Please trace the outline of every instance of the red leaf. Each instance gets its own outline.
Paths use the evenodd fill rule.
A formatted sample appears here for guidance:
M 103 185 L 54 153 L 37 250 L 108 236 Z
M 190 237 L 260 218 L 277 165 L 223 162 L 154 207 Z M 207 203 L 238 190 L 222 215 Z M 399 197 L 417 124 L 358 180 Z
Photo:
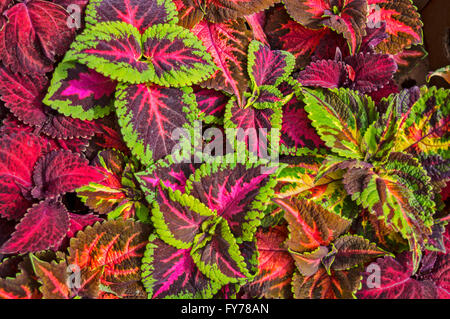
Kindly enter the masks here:
M 47 1 L 37 0 L 33 0 L 23 3 L 19 3 L 7 10 L 4 14 L 8 20 L 0 34 L 0 57 L 3 61 L 13 72 L 30 73 L 45 73 L 52 70 L 56 55 L 62 55 L 68 48 L 74 36 L 74 29 L 69 28 L 67 22 L 69 15 L 65 9 L 60 6 Z
M 288 51 L 295 55 L 297 59 L 297 61 L 308 58 L 315 50 L 324 36 L 330 32 L 327 28 L 317 29 L 318 30 L 308 29 L 290 18 L 284 7 L 276 7 L 270 11 L 269 11 L 264 31 L 267 35 L 269 43 L 273 49 L 280 49 Z
M 10 219 L 20 219 L 26 211 L 31 205 L 31 198 L 30 193 L 32 185 L 32 171 L 36 162 L 42 155 L 48 151 L 48 145 L 35 135 L 24 132 L 17 132 L 9 135 L 5 135 L 0 138 L 0 216 Z
M 448 255 L 443 259 L 440 265 L 438 264 L 437 271 L 427 275 L 421 275 L 421 268 L 419 268 L 417 275 L 413 275 L 413 265 L 410 251 L 399 255 L 395 259 L 390 256 L 378 259 L 374 265 L 379 266 L 371 269 L 378 269 L 381 277 L 377 283 L 374 270 L 363 272 L 362 288 L 358 293 L 358 297 L 362 299 L 435 299 L 441 297 L 450 298 L 449 290 L 449 268 Z M 424 264 L 425 257 L 421 263 Z M 434 268 L 435 264 L 430 267 Z
M 256 235 L 257 245 L 259 254 L 258 259 L 259 268 L 258 273 L 254 280 L 243 288 L 246 296 L 251 297 L 280 298 L 288 298 L 292 296 L 291 290 L 292 276 L 295 268 L 293 259 L 285 246 L 284 248 L 284 242 L 287 238 L 288 234 L 286 227 L 281 226 L 277 226 L 264 233 L 261 229 Z
M 39 160 L 34 169 L 33 175 L 33 179 L 35 186 L 32 192 L 33 197 L 38 198 L 51 198 L 74 190 L 91 182 L 98 182 L 105 177 L 98 171 L 89 165 L 87 160 L 82 158 L 77 154 L 64 150 L 60 150 L 51 152 Z
M 81 215 L 77 214 L 69 213 L 70 220 L 70 224 L 69 229 L 67 233 L 67 237 L 70 238 L 74 237 L 77 233 L 78 231 L 82 231 L 87 226 L 88 226 L 92 225 L 98 221 L 102 221 L 102 219 L 92 214 Z
M 338 0 L 334 1 L 312 0 L 284 0 L 285 5 L 288 12 L 296 21 L 307 27 L 316 29 L 325 26 L 330 27 L 338 33 L 343 35 L 347 41 L 352 55 L 354 54 L 361 44 L 362 38 L 365 34 L 367 8 L 367 0 Z
M 243 104 L 243 93 L 247 90 L 248 76 L 246 71 L 247 53 L 247 48 L 250 41 L 250 36 L 243 19 L 216 24 L 203 20 L 197 24 L 191 31 L 198 36 L 205 46 L 212 57 L 219 70 L 215 72 L 211 78 L 204 83 L 205 86 L 219 90 L 223 90 L 229 93 L 237 96 L 239 105 Z
M 390 36 L 377 46 L 377 49 L 385 53 L 396 54 L 409 47 L 414 44 L 421 44 L 423 41 L 422 26 L 423 24 L 420 19 L 420 16 L 411 0 L 368 0 L 369 8 L 369 14 L 367 18 L 370 24 L 376 25 L 385 22 L 386 24 L 386 31 Z
M 58 247 L 69 229 L 69 217 L 67 209 L 61 202 L 46 200 L 32 207 L 16 227 L 16 231 L 13 233 L 11 238 L 0 248 L 0 252 L 4 254 L 35 252 Z

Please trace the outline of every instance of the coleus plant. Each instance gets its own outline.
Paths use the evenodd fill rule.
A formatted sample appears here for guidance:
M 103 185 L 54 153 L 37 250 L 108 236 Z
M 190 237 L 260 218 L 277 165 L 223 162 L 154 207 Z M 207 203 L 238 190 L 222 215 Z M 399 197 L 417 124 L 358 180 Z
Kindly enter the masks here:
M 450 91 L 428 86 L 401 89 L 400 80 L 416 61 L 426 55 L 420 16 L 411 0 L 294 0 L 210 0 L 82 0 L 70 2 L 80 7 L 80 23 L 72 23 L 67 0 L 0 0 L 0 251 L 0 298 L 448 298 L 448 212 Z M 448 79 L 448 67 L 429 73 L 428 81 L 436 75 Z M 188 134 L 180 142 L 172 138 L 177 128 Z M 172 153 L 176 146 L 189 149 L 188 154 Z M 372 269 L 381 271 L 374 284 Z M 226 135 L 209 134 L 211 128 Z M 244 153 L 244 162 L 235 153 Z

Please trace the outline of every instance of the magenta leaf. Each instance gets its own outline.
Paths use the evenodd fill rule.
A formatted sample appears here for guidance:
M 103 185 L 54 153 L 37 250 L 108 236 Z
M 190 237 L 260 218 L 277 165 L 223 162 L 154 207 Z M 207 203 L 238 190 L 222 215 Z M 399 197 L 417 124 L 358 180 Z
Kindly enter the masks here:
M 150 243 L 147 248 L 143 261 L 142 270 L 143 272 L 142 281 L 151 298 L 165 298 L 169 297 L 176 298 L 210 298 L 218 291 L 221 286 L 218 282 L 212 281 L 202 274 L 194 262 L 190 253 L 191 249 L 177 249 L 167 244 L 154 236 L 151 236 Z
M 243 108 L 237 106 L 236 99 L 232 98 L 227 105 L 226 109 L 224 125 L 226 129 L 234 129 L 236 132 L 235 136 L 229 133 L 227 137 L 237 150 L 240 144 L 244 144 L 247 150 L 261 158 L 267 158 L 270 153 L 271 146 L 279 142 L 279 136 L 278 131 L 281 127 L 281 105 L 278 103 L 272 105 L 272 108 L 259 109 L 251 107 Z
M 35 135 L 24 132 L 19 132 L 8 135 L 3 135 L 0 138 L 0 216 L 10 219 L 20 219 L 31 205 L 32 172 L 35 165 L 39 158 L 49 150 L 48 145 Z
M 298 81 L 305 86 L 317 86 L 327 88 L 332 88 L 345 87 L 349 81 L 348 67 L 345 63 L 340 61 L 326 60 L 321 60 L 311 64 L 305 68 L 305 70 L 301 71 L 298 77 Z
M 220 124 L 223 120 L 226 105 L 229 99 L 226 95 L 219 91 L 211 89 L 199 89 L 194 92 L 200 113 L 204 115 L 204 121 L 208 124 L 214 123 Z
M 199 164 L 178 162 L 174 162 L 170 155 L 166 159 L 159 161 L 154 165 L 150 167 L 146 170 L 135 174 L 140 184 L 141 189 L 145 192 L 147 201 L 150 203 L 154 200 L 155 191 L 161 183 L 166 187 L 171 189 L 174 191 L 178 190 L 184 193 L 186 182 L 192 173 L 194 173 Z
M 175 247 L 182 249 L 186 249 L 191 247 L 195 237 L 202 232 L 203 228 L 202 224 L 206 221 L 211 220 L 214 216 L 213 212 L 193 198 L 186 195 L 182 195 L 179 191 L 175 192 L 169 189 L 158 186 L 156 200 L 157 205 L 154 204 L 152 220 L 155 227 L 161 239 Z
M 246 241 L 251 241 L 256 230 L 259 225 L 265 208 L 270 200 L 271 188 L 274 182 L 273 178 L 276 170 L 273 168 L 265 170 L 264 164 L 254 164 L 250 166 L 246 166 L 242 164 L 224 164 L 218 165 L 205 164 L 197 170 L 195 174 L 190 177 L 186 187 L 186 193 L 190 194 L 198 199 L 212 211 L 216 211 L 218 215 L 227 221 L 233 235 L 237 238 Z
M 289 52 L 277 50 L 272 50 L 267 46 L 257 41 L 252 41 L 249 46 L 248 59 L 248 72 L 252 80 L 257 87 L 268 85 L 269 86 L 277 86 L 287 78 L 293 70 L 295 62 L 294 56 Z
M 41 102 L 46 90 L 47 80 L 45 77 L 37 75 L 26 75 L 14 74 L 4 67 L 0 67 L 0 91 L 1 99 L 5 102 L 5 106 L 20 120 L 26 124 L 31 125 L 39 129 L 43 133 L 53 138 L 61 138 L 88 137 L 94 135 L 94 127 L 92 122 L 71 118 L 53 110 Z
M 73 61 L 63 61 L 58 66 L 55 71 L 48 93 L 43 101 L 48 105 L 66 115 L 84 120 L 91 120 L 95 118 L 103 117 L 111 112 L 113 104 L 113 99 L 116 86 L 116 82 L 105 77 L 101 74 L 83 65 Z
M 16 231 L 12 235 L 10 239 L 0 248 L 0 253 L 6 254 L 35 252 L 58 247 L 65 236 L 69 228 L 69 214 L 66 208 L 61 202 L 50 200 L 46 200 L 35 205 L 28 211 L 24 217 L 16 227 Z
M 121 83 L 118 88 L 115 104 L 119 121 L 124 139 L 134 155 L 148 165 L 172 153 L 173 149 L 179 142 L 171 137 L 175 129 L 184 129 L 188 132 L 194 119 L 198 119 L 198 112 L 195 101 L 195 97 L 190 88 L 176 88 L 164 87 L 154 84 L 143 84 L 133 85 Z
M 95 0 L 89 1 L 89 5 L 86 9 L 86 20 L 88 27 L 102 22 L 121 21 L 128 23 L 134 26 L 142 33 L 149 27 L 156 24 L 173 23 L 177 22 L 176 14 L 177 14 L 175 6 L 171 0 L 165 0 L 161 1 L 157 0 L 148 0 L 144 1 L 140 0 Z
M 354 78 L 353 82 L 350 86 L 352 89 L 360 91 L 362 93 L 374 91 L 387 85 L 393 77 L 394 74 L 397 70 L 397 66 L 393 58 L 388 55 L 382 54 L 359 53 L 359 54 L 345 58 L 345 62 L 354 69 Z
M 413 274 L 413 265 L 410 251 L 398 255 L 395 259 L 390 256 L 378 259 L 375 264 L 379 267 L 380 271 L 379 285 L 367 285 L 374 281 L 373 270 L 363 273 L 362 288 L 357 295 L 360 299 L 427 299 L 450 298 L 449 285 L 450 264 L 448 255 L 443 255 L 430 259 L 428 255 L 423 258 L 421 266 L 416 274 Z M 376 270 L 376 267 L 371 268 Z
M 83 215 L 71 213 L 69 213 L 70 223 L 69 229 L 67 233 L 67 237 L 70 238 L 75 237 L 78 231 L 82 231 L 87 226 L 92 225 L 98 221 L 104 220 L 92 214 L 87 214 Z
M 93 167 L 89 165 L 88 161 L 79 155 L 66 150 L 61 150 L 57 151 L 53 151 L 40 159 L 35 165 L 33 173 L 33 179 L 35 186 L 31 192 L 34 198 L 51 198 L 63 194 L 67 192 L 71 192 L 82 186 L 89 184 L 91 182 L 98 182 L 105 177 L 100 172 Z
M 12 73 L 5 66 L 0 66 L 0 99 L 5 102 L 5 106 L 18 118 L 25 123 L 29 125 L 40 126 L 47 120 L 44 111 L 45 106 L 42 105 L 41 101 L 43 93 L 46 88 L 48 82 L 46 76 L 36 75 L 21 75 Z
M 285 5 L 288 12 L 296 21 L 309 28 L 317 29 L 326 26 L 334 30 L 338 33 L 343 35 L 347 41 L 351 54 L 355 53 L 361 44 L 362 38 L 365 34 L 366 20 L 368 9 L 368 5 L 367 0 L 334 0 L 330 1 L 316 0 L 284 0 Z
M 283 6 L 277 6 L 269 11 L 264 31 L 267 35 L 270 46 L 274 49 L 279 49 L 287 51 L 295 55 L 297 62 L 303 62 L 300 64 L 304 64 L 304 60 L 308 60 L 310 56 L 314 53 L 322 38 L 331 32 L 327 28 L 317 29 L 311 29 L 304 26 L 291 19 Z
M 290 101 L 283 106 L 282 128 L 281 129 L 280 144 L 282 145 L 282 149 L 291 150 L 295 151 L 300 148 L 306 147 L 310 149 L 320 148 L 324 146 L 323 142 L 312 126 L 311 121 L 308 117 L 306 112 L 304 109 L 305 104 L 294 95 Z M 292 87 L 286 86 L 283 89 L 288 92 L 292 91 Z
M 298 77 L 298 81 L 305 86 L 315 86 L 327 88 L 336 88 L 345 87 L 365 93 L 378 90 L 389 84 L 397 70 L 397 66 L 394 60 L 391 56 L 383 54 L 361 53 L 351 56 L 346 56 L 343 60 L 339 48 L 336 48 L 336 60 L 319 60 L 311 64 L 301 71 Z
M 18 3 L 3 13 L 8 20 L 0 32 L 0 57 L 4 64 L 14 72 L 29 73 L 43 73 L 51 71 L 57 55 L 62 55 L 68 48 L 73 39 L 75 29 L 69 28 L 67 21 L 69 16 L 68 12 L 62 7 L 48 1 L 36 0 L 29 1 Z

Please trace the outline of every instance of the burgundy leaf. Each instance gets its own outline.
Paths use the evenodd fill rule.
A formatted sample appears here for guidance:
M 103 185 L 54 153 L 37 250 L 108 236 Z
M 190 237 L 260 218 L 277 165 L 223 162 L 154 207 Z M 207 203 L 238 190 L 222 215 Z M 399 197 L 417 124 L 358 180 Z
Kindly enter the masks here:
M 261 194 L 270 181 L 274 170 L 268 170 L 263 173 L 264 165 L 255 165 L 248 167 L 242 164 L 237 164 L 233 169 L 225 166 L 213 170 L 207 174 L 197 174 L 185 189 L 192 195 L 197 198 L 209 208 L 227 221 L 233 235 L 237 238 L 244 236 L 246 240 L 250 240 L 253 234 L 252 229 L 252 224 L 258 213 L 258 209 L 255 209 L 255 202 L 261 198 Z M 202 171 L 209 171 L 205 167 Z
M 92 214 L 81 215 L 79 214 L 69 213 L 70 224 L 69 229 L 67 233 L 67 237 L 70 238 L 75 237 L 78 231 L 82 231 L 87 226 L 92 225 L 98 221 L 102 221 L 102 219 Z
M 349 82 L 348 65 L 340 61 L 324 60 L 319 61 L 315 62 L 305 68 L 305 70 L 301 71 L 298 77 L 298 81 L 305 86 L 317 86 L 327 88 L 333 88 L 344 87 Z
M 33 198 L 51 198 L 74 190 L 91 182 L 98 182 L 105 177 L 93 167 L 89 166 L 88 161 L 77 154 L 64 150 L 53 151 L 40 159 L 35 166 L 33 173 L 33 179 L 35 186 L 32 191 Z
M 15 231 L 10 239 L 0 248 L 0 252 L 4 254 L 36 252 L 58 247 L 69 229 L 69 214 L 64 205 L 60 202 L 50 200 L 46 200 L 34 205 L 27 213 L 17 226 Z
M 290 18 L 283 6 L 277 6 L 269 11 L 264 31 L 267 35 L 270 46 L 274 49 L 281 49 L 290 52 L 296 56 L 297 61 L 307 59 L 310 55 L 314 53 L 322 38 L 331 31 L 326 28 L 318 29 L 316 30 L 307 28 L 298 23 Z
M 48 145 L 35 135 L 25 132 L 18 132 L 0 137 L 0 216 L 10 219 L 17 219 L 21 218 L 31 204 L 32 172 L 37 160 L 48 151 Z
M 204 20 L 199 23 L 191 30 L 203 43 L 212 57 L 218 69 L 209 80 L 202 84 L 207 87 L 225 91 L 236 96 L 238 100 L 238 104 L 242 105 L 243 93 L 247 90 L 248 77 L 246 68 L 247 56 L 247 48 L 250 41 L 250 35 L 245 25 L 245 20 L 239 18 L 238 20 L 215 24 Z
M 0 57 L 3 61 L 13 72 L 30 73 L 45 73 L 51 71 L 55 60 L 55 56 L 64 54 L 68 48 L 73 39 L 74 33 L 74 29 L 69 28 L 67 21 L 69 16 L 66 10 L 60 6 L 47 1 L 37 0 L 33 0 L 22 3 L 18 3 L 3 13 L 9 19 L 0 33 Z
M 204 298 L 211 297 L 219 288 L 218 284 L 213 282 L 201 273 L 195 264 L 190 254 L 191 249 L 177 249 L 163 242 L 162 240 L 155 238 L 150 244 L 152 247 L 152 256 L 145 256 L 142 267 L 144 274 L 142 280 L 148 291 L 151 298 L 158 298 L 182 296 L 192 298 Z
M 86 12 L 86 18 L 87 24 L 93 25 L 104 22 L 117 21 L 122 21 L 130 24 L 136 27 L 142 33 L 149 27 L 156 24 L 162 24 L 170 22 L 174 20 L 175 13 L 175 8 L 170 0 L 161 1 L 153 0 L 148 0 L 144 1 L 140 0 L 95 0 L 89 2 L 89 6 Z
M 200 112 L 204 114 L 206 123 L 213 123 L 220 122 L 224 116 L 225 110 L 226 105 L 229 99 L 228 97 L 219 91 L 211 89 L 200 89 L 195 92 L 196 99 Z

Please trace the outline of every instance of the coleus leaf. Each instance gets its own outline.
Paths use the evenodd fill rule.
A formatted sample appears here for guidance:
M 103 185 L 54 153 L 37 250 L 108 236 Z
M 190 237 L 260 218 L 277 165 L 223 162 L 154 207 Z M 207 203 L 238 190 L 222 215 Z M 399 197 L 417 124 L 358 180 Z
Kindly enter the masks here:
M 430 72 L 427 76 L 427 82 L 429 82 L 433 76 L 438 76 L 442 78 L 448 83 L 450 84 L 450 65 L 447 65 L 447 66 L 440 68 L 437 70 L 433 72 Z
M 120 127 L 117 120 L 115 112 L 104 118 L 97 120 L 95 124 L 95 133 L 91 140 L 90 139 L 90 144 L 86 154 L 87 157 L 92 158 L 96 156 L 98 152 L 104 149 L 115 149 L 122 152 L 126 155 L 130 155 L 130 151 L 124 141 L 120 131 Z
M 365 299 L 377 299 L 381 298 L 386 299 L 392 298 L 407 299 L 426 299 L 449 298 L 448 288 L 448 256 L 446 259 L 447 265 L 438 265 L 437 271 L 433 271 L 433 265 L 431 274 L 428 273 L 420 274 L 421 268 L 418 275 L 414 275 L 413 264 L 411 253 L 407 252 L 398 255 L 395 259 L 390 256 L 377 259 L 376 264 L 379 270 L 378 275 L 382 277 L 379 278 L 378 285 L 374 285 L 374 280 L 373 273 L 369 271 L 363 272 L 362 288 L 358 293 L 358 298 Z
M 70 238 L 75 237 L 78 232 L 84 230 L 85 227 L 92 225 L 97 222 L 99 222 L 103 220 L 93 214 L 87 214 L 81 215 L 79 214 L 69 213 L 70 224 L 69 229 L 67 233 L 67 238 Z
M 266 23 L 266 10 L 244 16 L 247 22 L 252 30 L 254 37 L 254 39 L 264 44 L 264 45 L 269 46 L 268 40 L 266 35 L 264 31 L 264 27 Z
M 195 237 L 202 232 L 203 222 L 210 220 L 215 216 L 212 210 L 208 209 L 205 205 L 201 204 L 197 199 L 177 191 L 173 191 L 159 186 L 157 190 L 156 202 L 153 203 L 152 216 L 153 223 L 160 238 L 169 244 L 180 249 L 188 249 L 191 247 Z
M 248 73 L 252 81 L 256 87 L 266 86 L 264 85 L 273 86 L 277 86 L 287 78 L 294 69 L 295 59 L 293 55 L 286 51 L 272 50 L 267 46 L 255 40 L 250 43 L 248 53 Z
M 260 221 L 273 193 L 273 188 L 276 182 L 274 178 L 277 170 L 274 168 L 266 168 L 263 163 L 257 163 L 244 165 L 239 163 L 231 164 L 205 163 L 188 179 L 186 186 L 186 193 L 192 195 L 205 205 L 219 216 L 226 220 L 235 238 L 239 241 L 252 241 L 256 228 L 260 225 Z
M 304 107 L 305 107 L 305 103 L 294 95 L 290 101 L 283 105 L 281 136 L 280 134 L 281 153 L 285 148 L 287 152 L 292 150 L 295 152 L 304 147 L 311 149 L 320 148 L 324 146 L 323 142 L 312 126 Z M 289 88 L 288 92 L 290 92 Z
M 281 104 L 277 103 L 270 108 L 260 109 L 249 106 L 245 108 L 240 107 L 236 99 L 231 98 L 226 107 L 224 126 L 228 130 L 227 139 L 229 139 L 235 149 L 239 149 L 240 145 L 244 145 L 245 149 L 261 158 L 267 158 L 274 150 L 279 143 L 279 138 L 281 126 L 281 114 L 282 116 Z
M 298 273 L 295 273 L 293 279 L 293 289 L 294 297 L 298 299 L 354 299 L 356 291 L 357 291 L 361 281 L 360 268 L 353 268 L 347 271 L 331 271 L 330 276 L 322 266 L 313 276 L 306 277 Z
M 157 84 L 165 86 L 183 86 L 201 82 L 208 79 L 217 69 L 214 64 L 210 54 L 206 50 L 201 41 L 192 33 L 188 30 L 179 26 L 178 25 L 156 25 L 147 29 L 143 35 L 142 39 L 143 47 L 143 54 L 146 59 L 150 61 L 152 73 L 154 74 L 150 80 Z
M 349 158 L 362 158 L 363 154 L 361 139 L 367 128 L 375 119 L 375 108 L 374 103 L 370 97 L 360 95 L 354 91 L 341 89 L 339 90 L 312 90 L 302 89 L 302 91 L 305 95 L 305 109 L 308 113 L 309 117 L 312 121 L 312 126 L 315 127 L 319 135 L 328 147 L 341 156 Z
M 160 238 L 170 245 L 180 249 L 191 249 L 190 253 L 195 263 L 202 273 L 208 277 L 223 284 L 238 282 L 246 278 L 248 274 L 243 257 L 226 221 L 195 198 L 179 191 L 173 191 L 160 186 L 153 207 L 152 221 Z
M 158 0 L 145 1 L 133 0 L 95 0 L 90 2 L 86 9 L 86 16 L 85 18 L 87 27 L 94 26 L 99 23 L 113 21 L 122 21 L 132 25 L 137 28 L 142 35 L 147 28 L 156 24 L 177 23 L 177 13 L 176 8 L 173 2 L 169 0 L 158 1 Z
M 269 44 L 273 48 L 287 51 L 293 54 L 296 58 L 298 63 L 308 59 L 315 51 L 321 40 L 330 31 L 326 28 L 318 29 L 311 29 L 304 26 L 291 19 L 283 6 L 276 6 L 268 12 L 264 30 L 267 35 Z
M 112 110 L 114 93 L 117 83 L 87 67 L 74 61 L 63 61 L 57 67 L 55 71 L 47 94 L 43 100 L 44 103 L 66 115 L 84 120 L 90 120 L 108 115 Z
M 141 172 L 135 173 L 135 175 L 140 185 L 141 189 L 145 192 L 146 198 L 149 203 L 153 202 L 156 190 L 161 183 L 162 182 L 164 186 L 173 190 L 174 191 L 178 190 L 184 192 L 185 190 L 186 182 L 190 176 L 194 173 L 199 164 L 194 164 L 191 160 L 187 163 L 175 161 L 171 155 L 170 155 L 151 166 L 146 170 Z
M 88 165 L 88 161 L 77 154 L 64 150 L 58 150 L 47 154 L 36 163 L 33 173 L 33 179 L 35 186 L 31 192 L 34 198 L 51 198 L 74 190 L 91 182 L 98 182 L 105 178 L 100 172 L 93 167 Z
M 83 284 L 81 289 L 90 291 L 90 297 L 95 298 L 98 294 L 98 288 L 100 284 L 108 287 L 117 294 L 122 295 L 127 292 L 129 287 L 134 289 L 134 297 L 140 296 L 142 288 L 140 286 L 141 270 L 140 272 L 141 262 L 150 231 L 148 226 L 129 219 L 127 220 L 108 221 L 101 223 L 97 223 L 93 226 L 88 226 L 83 232 L 79 232 L 75 237 L 71 239 L 67 263 L 78 266 L 81 271 L 81 281 Z
M 33 167 L 41 156 L 49 151 L 49 146 L 38 137 L 32 134 L 24 132 L 20 132 L 7 135 L 3 135 L 0 139 L 0 212 L 1 216 L 9 219 L 20 219 L 31 205 L 31 195 Z M 20 154 L 19 158 L 16 154 Z
M 239 247 L 225 219 L 219 217 L 215 220 L 209 220 L 202 224 L 202 227 L 206 228 L 204 233 L 198 234 L 195 239 L 195 243 L 192 248 L 191 255 L 194 261 L 199 268 L 206 276 L 223 284 L 234 283 L 243 283 L 250 275 Z
M 20 273 L 13 278 L 0 278 L 0 299 L 41 299 L 42 296 L 38 289 L 38 283 L 33 279 L 29 273 L 21 269 Z
M 64 238 L 69 228 L 69 214 L 64 205 L 60 202 L 52 200 L 46 200 L 35 205 L 30 209 L 16 226 L 16 230 L 8 241 L 1 246 L 0 252 L 5 254 L 34 252 L 58 247 Z
M 30 257 L 34 270 L 34 271 L 42 285 L 40 289 L 43 299 L 68 299 L 70 296 L 70 289 L 68 285 L 68 268 L 67 263 L 63 260 L 58 262 L 54 261 L 50 263 L 42 260 L 31 254 Z
M 82 34 L 78 35 L 65 59 L 70 60 L 75 59 L 102 74 L 114 80 L 125 81 L 132 83 L 142 83 L 150 81 L 154 78 L 154 73 L 149 64 L 142 60 L 141 35 L 136 27 L 124 22 L 103 22 L 85 30 Z
M 437 152 L 444 150 L 449 147 L 450 139 L 449 129 L 450 121 L 450 110 L 447 106 L 450 100 L 450 91 L 443 88 L 439 89 L 435 87 L 428 88 L 422 87 L 420 91 L 420 98 L 412 105 L 411 109 L 406 112 L 406 119 L 400 124 L 404 124 L 399 127 L 402 131 L 399 132 L 400 136 L 396 149 L 401 150 L 415 149 L 421 152 L 428 152 L 432 151 Z
M 283 199 L 277 198 L 272 200 L 276 203 L 285 211 L 284 217 L 287 221 L 290 234 L 286 244 L 289 249 L 297 253 L 301 253 L 315 250 L 320 246 L 327 246 L 335 239 L 348 230 L 352 222 L 329 211 L 314 202 L 300 199 L 294 197 L 290 199 Z
M 200 89 L 194 91 L 199 110 L 203 117 L 204 122 L 208 124 L 222 124 L 225 111 L 226 105 L 229 99 L 226 95 L 219 91 L 211 89 Z
M 104 75 L 118 80 L 133 83 L 145 83 L 150 81 L 162 85 L 182 86 L 206 80 L 215 70 L 210 55 L 206 51 L 200 40 L 187 30 L 179 26 L 166 24 L 157 24 L 145 30 L 142 36 L 137 28 L 124 22 L 104 22 L 98 24 L 77 37 L 67 58 L 70 59 L 75 58 Z
M 292 296 L 291 287 L 292 277 L 295 267 L 293 260 L 284 244 L 288 234 L 286 226 L 276 226 L 265 232 L 260 228 L 256 235 L 258 254 L 258 273 L 254 280 L 253 280 L 242 288 L 246 296 L 260 298 L 260 297 L 277 299 L 282 298 L 288 298 Z
M 246 70 L 247 57 L 246 55 L 248 46 L 250 42 L 250 34 L 246 27 L 244 19 L 237 19 L 237 20 L 214 24 L 205 20 L 200 21 L 196 26 L 192 28 L 192 32 L 201 40 L 209 53 L 210 53 L 215 64 L 218 68 L 209 80 L 205 81 L 202 86 L 219 90 L 223 90 L 236 96 L 239 105 L 243 105 L 243 94 L 247 88 L 248 82 L 248 76 Z
M 317 86 L 327 88 L 332 88 L 347 87 L 359 91 L 363 93 L 375 91 L 387 85 L 392 79 L 397 67 L 394 60 L 389 55 L 385 55 L 368 53 L 360 53 L 355 55 L 333 60 L 319 60 L 306 67 L 307 68 L 299 73 L 298 80 L 302 85 L 309 86 Z
M 423 34 L 422 33 L 422 22 L 414 4 L 409 0 L 368 0 L 369 8 L 369 14 L 367 18 L 370 23 L 374 25 L 384 22 L 386 23 L 386 31 L 389 35 L 389 37 L 381 42 L 376 48 L 384 53 L 395 54 L 412 45 L 422 43 Z
M 74 33 L 74 29 L 69 28 L 67 21 L 69 16 L 68 12 L 62 7 L 49 1 L 34 0 L 23 3 L 18 3 L 3 13 L 8 20 L 3 27 L 0 33 L 0 57 L 4 64 L 14 72 L 29 73 L 45 73 L 51 71 L 57 55 L 62 55 L 68 48 L 73 39 Z
M 149 241 L 142 263 L 142 281 L 150 298 L 210 298 L 220 289 L 221 285 L 217 282 L 211 280 L 202 274 L 194 262 L 190 253 L 191 249 L 178 249 L 151 235 Z
M 46 121 L 46 117 L 43 111 L 44 109 L 41 103 L 42 95 L 47 85 L 47 79 L 45 76 L 37 75 L 25 75 L 15 74 L 11 72 L 4 66 L 0 66 L 0 92 L 1 100 L 5 102 L 5 106 L 18 118 L 25 123 L 31 125 L 41 125 Z
M 144 199 L 141 191 L 140 191 L 134 176 L 135 167 L 136 163 L 119 152 L 114 150 L 105 150 L 98 153 L 93 162 L 93 166 L 104 175 L 103 180 L 96 182 L 91 182 L 87 185 L 77 189 L 77 195 L 89 208 L 101 214 L 108 214 L 108 218 L 115 218 L 120 217 L 125 219 L 136 216 L 144 216 L 148 215 L 148 208 L 140 201 Z
M 331 269 L 338 270 L 348 270 L 359 265 L 364 265 L 368 262 L 374 259 L 389 254 L 380 248 L 375 244 L 360 236 L 352 235 L 345 235 L 338 238 L 333 242 L 333 246 L 337 251 L 333 258 L 331 265 Z M 327 271 L 331 271 L 329 267 L 326 267 Z
M 143 163 L 149 165 L 158 160 L 172 153 L 175 146 L 179 143 L 190 143 L 183 134 L 180 138 L 184 141 L 178 142 L 172 138 L 172 133 L 177 129 L 183 129 L 190 133 L 194 120 L 198 119 L 198 111 L 195 99 L 191 88 L 172 88 L 164 87 L 154 84 L 141 84 L 135 85 L 131 84 L 121 83 L 117 91 L 115 104 L 119 121 L 124 139 L 134 155 L 140 159 Z
M 348 193 L 352 195 L 352 198 L 361 204 L 380 219 L 384 219 L 385 223 L 401 234 L 406 239 L 409 241 L 411 251 L 413 251 L 415 269 L 417 269 L 421 254 L 421 249 L 427 237 L 432 232 L 429 228 L 432 222 L 431 217 L 427 212 L 421 212 L 422 205 L 414 197 L 411 190 L 407 186 L 403 185 L 402 181 L 388 173 L 379 175 L 366 168 L 350 168 L 346 174 L 344 183 Z
M 94 127 L 92 122 L 67 117 L 53 110 L 41 102 L 44 96 L 47 85 L 47 78 L 41 75 L 22 75 L 10 72 L 7 68 L 0 66 L 0 91 L 1 99 L 5 101 L 5 105 L 18 119 L 26 124 L 31 125 L 39 129 L 39 131 L 53 138 L 64 139 L 78 137 L 85 137 L 92 136 L 94 132 Z
M 199 11 L 203 12 L 206 19 L 213 22 L 218 23 L 236 19 L 245 15 L 248 15 L 259 12 L 273 5 L 278 0 L 219 0 L 215 1 L 211 0 L 183 0 L 186 7 L 192 7 Z
M 89 138 L 85 138 L 81 137 L 80 138 L 64 139 L 52 138 L 48 136 L 40 134 L 39 137 L 41 139 L 41 143 L 45 144 L 49 143 L 49 150 L 56 150 L 61 149 L 70 150 L 76 153 L 81 153 L 85 151 L 87 146 L 89 142 Z M 16 118 L 10 113 L 4 120 L 0 130 L 1 134 L 10 135 L 14 133 L 26 132 L 38 136 L 34 130 L 34 128 L 23 123 Z
M 291 255 L 295 262 L 297 269 L 302 276 L 308 277 L 314 275 L 318 271 L 321 266 L 321 263 L 327 256 L 328 258 L 331 253 L 334 259 L 334 252 L 332 251 L 330 252 L 328 248 L 324 246 L 319 246 L 318 248 L 310 252 L 298 253 L 294 251 L 290 251 Z
M 319 0 L 310 1 L 308 0 L 284 0 L 285 6 L 289 14 L 299 23 L 307 27 L 316 29 L 326 25 L 344 36 L 348 43 L 351 53 L 354 54 L 361 44 L 362 38 L 365 34 L 366 18 L 368 12 L 367 0 L 353 0 L 345 1 L 339 0 L 326 2 Z

